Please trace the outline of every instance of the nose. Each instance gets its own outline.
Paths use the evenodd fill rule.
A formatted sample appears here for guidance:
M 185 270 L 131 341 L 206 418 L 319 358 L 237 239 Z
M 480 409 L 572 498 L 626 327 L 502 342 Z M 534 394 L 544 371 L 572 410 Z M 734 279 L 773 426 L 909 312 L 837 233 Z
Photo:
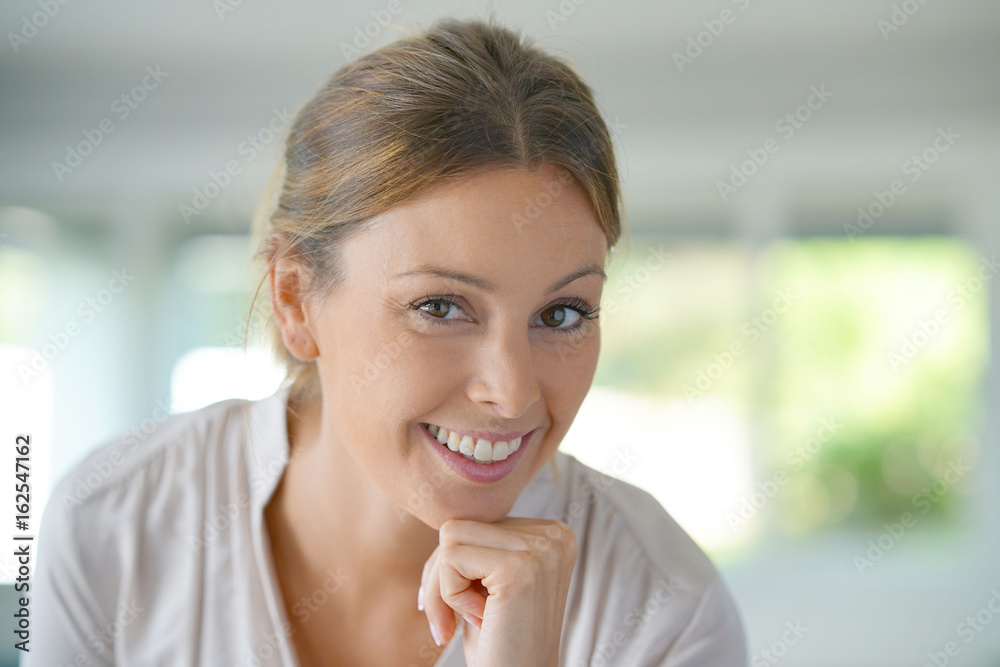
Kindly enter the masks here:
M 540 391 L 536 381 L 532 347 L 526 330 L 516 331 L 514 326 L 495 329 L 477 352 L 476 372 L 469 385 L 468 394 L 473 401 L 491 408 L 507 419 L 521 416 L 527 408 L 540 398 Z

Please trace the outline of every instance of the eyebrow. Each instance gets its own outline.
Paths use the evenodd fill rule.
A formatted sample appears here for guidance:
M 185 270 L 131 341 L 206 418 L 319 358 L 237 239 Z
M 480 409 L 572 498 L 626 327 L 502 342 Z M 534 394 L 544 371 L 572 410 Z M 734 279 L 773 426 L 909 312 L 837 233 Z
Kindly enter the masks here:
M 415 269 L 397 274 L 394 278 L 398 278 L 416 275 L 433 275 L 454 280 L 472 285 L 487 292 L 493 292 L 497 289 L 494 284 L 484 279 L 461 272 L 437 266 L 428 265 Z M 599 265 L 591 263 L 584 266 L 558 280 L 550 286 L 546 294 L 552 293 L 568 285 L 578 279 L 591 274 L 600 275 L 603 281 L 607 281 L 607 275 Z

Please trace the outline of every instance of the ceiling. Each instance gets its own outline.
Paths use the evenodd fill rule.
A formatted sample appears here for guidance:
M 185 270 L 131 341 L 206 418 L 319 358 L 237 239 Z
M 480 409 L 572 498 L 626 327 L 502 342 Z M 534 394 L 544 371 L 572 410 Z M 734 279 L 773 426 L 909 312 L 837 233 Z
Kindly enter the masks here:
M 172 211 L 230 160 L 239 159 L 244 167 L 220 199 L 239 212 L 259 195 L 277 155 L 278 140 L 248 162 L 238 150 L 240 143 L 266 126 L 276 109 L 294 113 L 345 59 L 343 46 L 378 13 L 395 13 L 392 25 L 380 30 L 369 49 L 444 17 L 496 17 L 572 60 L 597 91 L 604 113 L 617 129 L 627 205 L 636 214 L 655 210 L 664 199 L 722 207 L 716 183 L 774 132 L 776 121 L 806 101 L 812 86 L 824 86 L 834 94 L 794 136 L 788 139 L 758 182 L 778 187 L 861 193 L 897 172 L 904 159 L 930 145 L 939 127 L 952 126 L 963 138 L 948 165 L 935 169 L 934 180 L 954 178 L 992 165 L 1000 143 L 1000 2 L 976 2 L 744 0 L 674 2 L 581 0 L 466 2 L 401 0 L 351 3 L 232 0 L 163 3 L 110 0 L 59 5 L 57 0 L 16 1 L 0 4 L 0 25 L 7 37 L 0 54 L 0 203 L 82 211 L 92 203 L 156 201 Z M 81 141 L 109 117 L 115 128 L 71 173 L 57 174 L 52 162 L 66 160 L 67 146 Z M 124 120 L 116 116 L 114 101 L 143 80 L 148 66 L 168 74 Z M 680 71 L 673 56 L 699 35 L 706 48 Z M 755 182 L 746 197 L 767 196 L 768 188 Z M 46 1 L 59 9 L 49 18 L 40 14 Z M 35 33 L 23 27 L 33 16 L 42 27 Z M 15 48 L 10 33 L 31 34 Z M 899 30 L 884 32 L 895 10 Z M 706 21 L 721 34 L 710 35 Z

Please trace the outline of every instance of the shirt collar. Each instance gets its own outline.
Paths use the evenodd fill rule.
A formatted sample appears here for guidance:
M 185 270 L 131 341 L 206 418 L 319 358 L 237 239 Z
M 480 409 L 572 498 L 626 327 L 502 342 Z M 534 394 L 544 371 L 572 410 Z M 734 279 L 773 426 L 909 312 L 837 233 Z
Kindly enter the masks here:
M 270 396 L 259 400 L 249 402 L 248 421 L 247 466 L 248 464 L 251 506 L 262 511 L 275 491 L 289 460 L 290 448 L 287 425 L 287 402 L 289 390 L 288 386 L 284 386 Z

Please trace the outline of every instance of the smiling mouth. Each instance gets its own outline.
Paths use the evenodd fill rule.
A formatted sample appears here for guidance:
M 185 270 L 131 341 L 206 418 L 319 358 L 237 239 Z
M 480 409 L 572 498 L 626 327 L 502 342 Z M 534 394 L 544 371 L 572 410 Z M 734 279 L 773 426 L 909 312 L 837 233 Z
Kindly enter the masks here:
M 493 441 L 462 434 L 437 425 L 425 423 L 423 424 L 439 443 L 452 451 L 460 454 L 470 461 L 485 465 L 504 460 L 510 455 L 517 451 L 522 441 L 522 435 L 507 441 Z

